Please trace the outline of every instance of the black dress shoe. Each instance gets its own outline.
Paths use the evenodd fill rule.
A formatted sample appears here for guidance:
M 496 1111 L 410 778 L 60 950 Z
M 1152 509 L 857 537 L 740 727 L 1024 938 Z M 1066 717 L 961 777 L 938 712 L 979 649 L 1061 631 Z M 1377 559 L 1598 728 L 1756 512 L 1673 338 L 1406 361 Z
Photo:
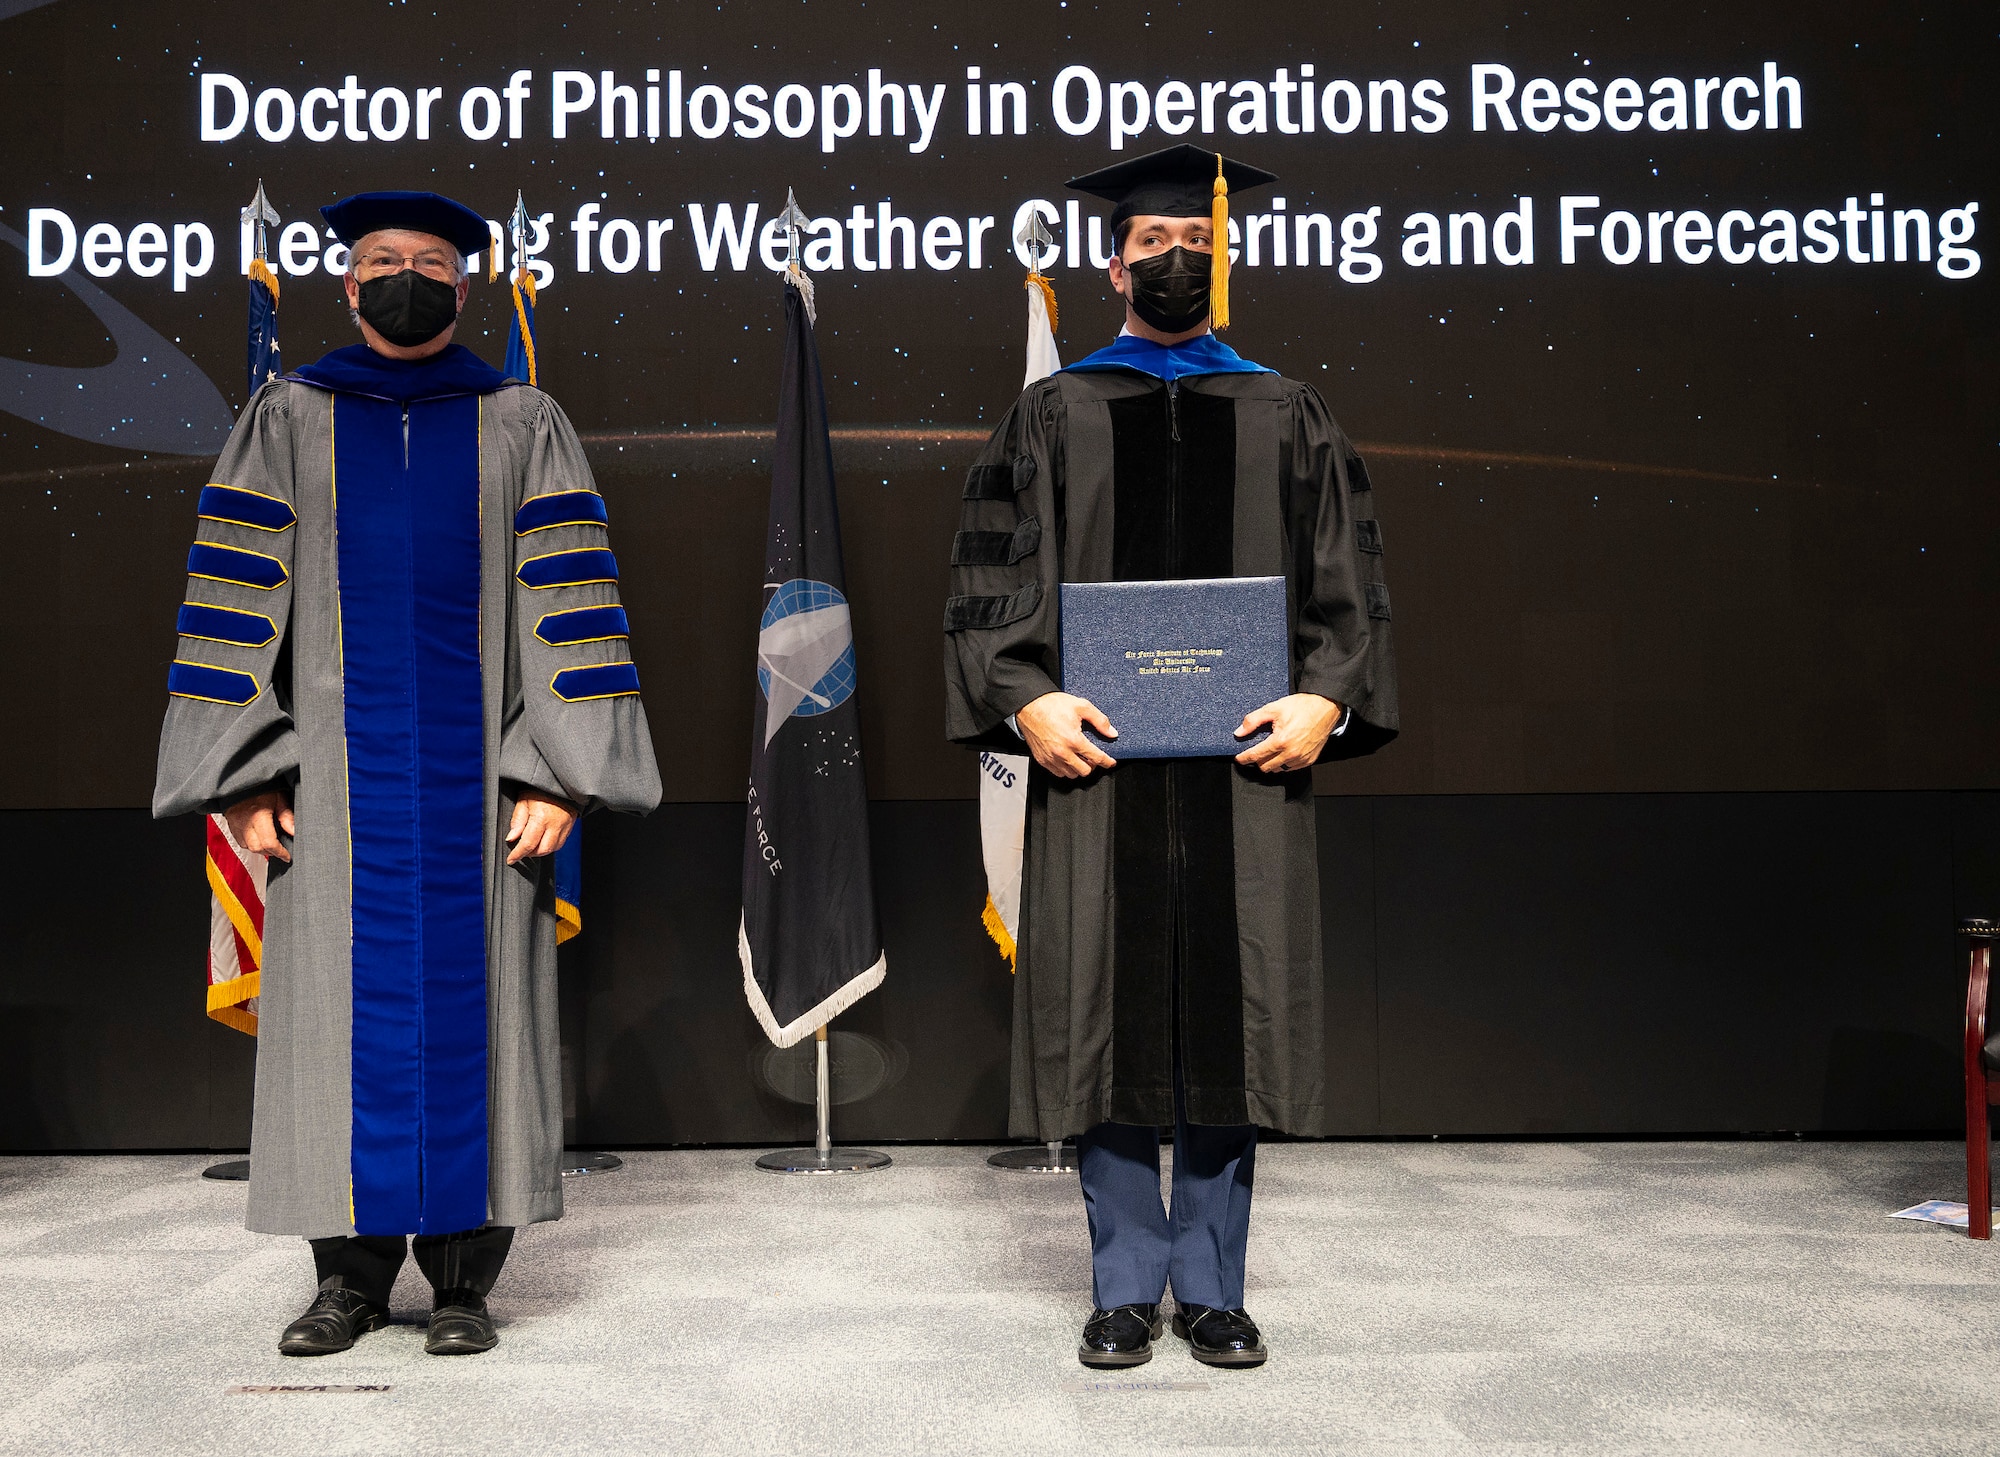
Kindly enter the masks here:
M 1152 1358 L 1152 1342 L 1164 1332 L 1157 1303 L 1125 1305 L 1109 1311 L 1096 1309 L 1086 1323 L 1078 1353 L 1080 1362 L 1088 1367 L 1105 1368 L 1127 1367 L 1143 1364 Z
M 426 1353 L 442 1355 L 478 1354 L 491 1350 L 498 1342 L 498 1334 L 483 1297 L 473 1290 L 459 1288 L 436 1292 L 425 1344 Z
M 1213 1366 L 1228 1367 L 1254 1367 L 1264 1363 L 1269 1355 L 1257 1326 L 1244 1309 L 1224 1310 L 1197 1304 L 1177 1302 L 1172 1324 L 1174 1333 L 1189 1342 L 1190 1352 L 1197 1361 Z
M 352 1290 L 334 1285 L 322 1288 L 307 1311 L 286 1328 L 279 1345 L 280 1353 L 287 1356 L 319 1356 L 349 1350 L 360 1336 L 389 1324 L 388 1312 L 368 1301 Z

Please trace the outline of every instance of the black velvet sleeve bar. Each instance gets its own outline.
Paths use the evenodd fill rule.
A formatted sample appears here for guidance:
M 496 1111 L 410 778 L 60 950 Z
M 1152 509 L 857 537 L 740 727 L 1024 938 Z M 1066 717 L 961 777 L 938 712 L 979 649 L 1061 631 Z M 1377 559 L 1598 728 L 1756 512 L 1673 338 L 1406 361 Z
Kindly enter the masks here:
M 1005 721 L 1026 704 L 1059 687 L 1058 586 L 1061 578 L 1060 543 L 1063 408 L 1057 384 L 1045 380 L 1029 387 L 994 432 L 964 482 L 943 622 L 947 736 L 956 742 L 1018 753 L 1021 745 Z

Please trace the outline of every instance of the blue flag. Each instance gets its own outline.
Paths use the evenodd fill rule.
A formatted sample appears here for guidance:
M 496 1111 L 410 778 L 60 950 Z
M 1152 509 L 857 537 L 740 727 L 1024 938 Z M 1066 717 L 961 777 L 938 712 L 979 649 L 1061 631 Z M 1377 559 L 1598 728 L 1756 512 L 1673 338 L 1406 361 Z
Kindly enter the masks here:
M 277 327 L 279 283 L 263 258 L 252 259 L 248 274 L 248 326 L 247 359 L 249 391 L 252 395 L 265 383 L 283 373 Z

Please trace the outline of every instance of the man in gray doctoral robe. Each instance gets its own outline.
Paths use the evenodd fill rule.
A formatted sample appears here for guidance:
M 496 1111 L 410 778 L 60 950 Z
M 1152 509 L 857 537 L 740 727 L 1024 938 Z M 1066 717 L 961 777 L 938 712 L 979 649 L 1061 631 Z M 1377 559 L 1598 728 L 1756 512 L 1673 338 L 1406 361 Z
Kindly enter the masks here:
M 350 254 L 344 286 L 363 340 L 257 390 L 201 495 L 158 766 L 153 813 L 224 812 L 239 843 L 269 859 L 247 1227 L 310 1240 L 320 1292 L 280 1341 L 286 1355 L 329 1354 L 382 1325 L 407 1238 L 435 1293 L 426 1349 L 442 1355 L 486 1351 L 498 1340 L 485 1302 L 519 1225 L 561 1217 L 561 1105 L 552 855 L 590 807 L 647 813 L 661 794 L 600 497 L 571 425 L 548 395 L 496 373 L 451 338 L 468 289 L 465 257 L 490 243 L 480 215 L 432 193 L 366 193 L 322 210 Z
M 1323 1133 L 1322 978 L 1311 765 L 1377 749 L 1398 729 L 1388 594 L 1367 472 L 1314 390 L 1240 358 L 1209 332 L 1213 274 L 1224 270 L 1212 218 L 1215 194 L 1274 181 L 1273 175 L 1185 145 L 1117 165 L 1069 185 L 1114 201 L 1111 283 L 1127 301 L 1125 330 L 1111 346 L 1030 387 L 994 432 L 966 484 L 944 627 L 948 735 L 966 745 L 1031 752 L 1013 1039 L 1012 1132 L 1047 1140 L 1076 1135 L 1093 1250 L 1094 1303 L 1078 1354 L 1087 1366 L 1130 1366 L 1149 1359 L 1170 1284 L 1176 1333 L 1209 1365 L 1256 1366 L 1267 1350 L 1244 1306 L 1244 1273 L 1257 1125 L 1308 1136 Z M 1062 690 L 1061 583 L 1282 575 L 1287 584 L 1293 692 L 1246 715 L 1237 735 L 1270 734 L 1231 759 L 1116 760 L 1115 727 L 1095 705 Z M 1161 1204 L 1158 1129 L 1175 1130 L 1171 1219 Z

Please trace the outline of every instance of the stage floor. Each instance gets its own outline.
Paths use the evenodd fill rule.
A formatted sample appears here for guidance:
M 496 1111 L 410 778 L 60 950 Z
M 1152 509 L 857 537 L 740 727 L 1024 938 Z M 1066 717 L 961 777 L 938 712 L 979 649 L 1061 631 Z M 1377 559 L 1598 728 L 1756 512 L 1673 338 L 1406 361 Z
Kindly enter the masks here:
M 427 1292 L 411 1266 L 398 1287 L 398 1324 L 339 1357 L 286 1361 L 274 1341 L 313 1289 L 304 1244 L 241 1230 L 242 1187 L 199 1180 L 206 1157 L 0 1158 L 0 1452 L 249 1454 L 898 1453 L 1382 1452 L 1931 1452 L 1993 1450 L 2000 1251 L 1952 1231 L 1883 1217 L 1918 1200 L 1962 1194 L 1960 1150 L 1950 1143 L 1271 1144 L 1261 1150 L 1248 1301 L 1274 1352 L 1261 1371 L 1210 1372 L 1169 1337 L 1152 1364 L 1092 1386 L 1072 1351 L 1089 1303 L 1086 1228 L 1073 1180 L 992 1173 L 976 1148 L 900 1147 L 888 1172 L 832 1179 L 772 1177 L 735 1151 L 633 1154 L 625 1171 L 569 1182 L 566 1219 L 523 1231 L 493 1301 L 503 1344 L 482 1358 L 427 1358 L 420 1349 Z M 387 1385 L 376 1393 L 232 1394 L 232 1386 Z

